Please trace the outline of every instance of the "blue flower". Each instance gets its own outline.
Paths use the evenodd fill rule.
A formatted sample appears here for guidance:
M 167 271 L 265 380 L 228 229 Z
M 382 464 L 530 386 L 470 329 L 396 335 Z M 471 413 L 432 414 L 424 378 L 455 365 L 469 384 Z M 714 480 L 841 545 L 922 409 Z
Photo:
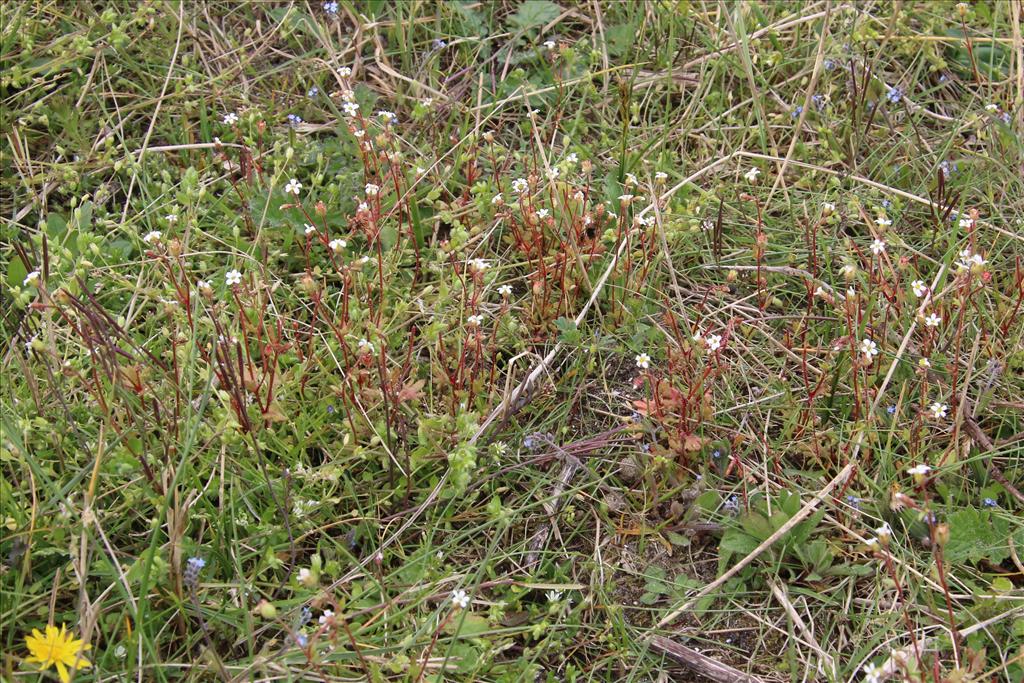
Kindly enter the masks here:
M 433 41 L 433 50 L 439 50 L 445 48 L 447 45 L 446 41 L 438 38 Z
M 803 109 L 802 105 L 797 105 L 791 113 L 791 118 L 795 119 L 799 117 L 802 113 Z
M 817 95 L 812 96 L 812 101 L 817 111 L 822 112 L 826 109 L 827 102 L 824 96 L 820 94 L 815 94 Z
M 737 495 L 732 495 L 724 504 L 724 509 L 731 514 L 736 514 L 739 510 L 739 503 Z
M 1000 118 L 1005 125 L 1009 126 L 1011 121 L 1009 112 L 1007 111 L 1001 114 Z
M 995 508 L 999 506 L 995 499 L 989 497 L 985 497 L 982 502 L 983 507 Z
M 823 62 L 823 66 L 826 71 L 831 71 L 836 68 L 836 64 L 834 60 L 830 59 L 825 59 Z
M 187 560 L 185 568 L 183 572 L 183 581 L 187 587 L 193 588 L 197 585 L 200 573 L 205 566 L 205 560 L 199 557 L 192 557 Z
M 323 8 L 326 13 L 330 15 L 337 15 L 339 9 L 339 5 L 337 1 L 333 1 L 323 2 Z
M 886 97 L 890 103 L 896 104 L 901 100 L 904 94 L 903 90 L 897 86 L 889 87 Z
M 721 452 L 719 449 L 715 449 L 712 453 L 712 457 L 716 459 L 721 457 Z
M 302 123 L 303 121 L 301 117 L 295 114 L 288 114 L 287 118 L 289 125 L 296 126 Z
M 307 97 L 312 98 L 316 97 L 319 93 L 319 88 L 316 86 L 312 86 L 307 92 Z
M 951 162 L 947 160 L 943 160 L 939 165 L 939 168 L 942 173 L 944 177 L 948 178 L 953 173 L 954 173 L 958 170 L 958 166 L 956 162 Z
M 300 612 L 299 623 L 299 627 L 303 626 L 311 621 L 312 617 L 312 612 L 309 606 L 304 606 Z
M 302 633 L 298 633 L 295 637 L 295 641 L 297 645 L 301 648 L 307 647 L 308 643 L 308 637 Z
M 859 510 L 860 508 L 861 499 L 853 495 L 847 495 L 846 500 L 849 505 L 855 509 Z

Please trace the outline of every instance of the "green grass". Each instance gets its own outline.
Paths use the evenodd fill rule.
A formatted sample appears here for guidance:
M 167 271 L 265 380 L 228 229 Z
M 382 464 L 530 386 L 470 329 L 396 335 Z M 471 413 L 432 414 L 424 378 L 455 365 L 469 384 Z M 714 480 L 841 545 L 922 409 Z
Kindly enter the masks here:
M 710 3 L 341 2 L 334 16 L 319 3 L 8 3 L 2 17 L 3 390 L 0 394 L 0 645 L 4 678 L 36 677 L 23 636 L 62 623 L 92 647 L 74 680 L 702 680 L 666 653 L 662 637 L 765 681 L 853 681 L 890 662 L 883 679 L 914 681 L 1019 681 L 1024 674 L 1024 402 L 1024 145 L 1024 72 L 1019 3 Z

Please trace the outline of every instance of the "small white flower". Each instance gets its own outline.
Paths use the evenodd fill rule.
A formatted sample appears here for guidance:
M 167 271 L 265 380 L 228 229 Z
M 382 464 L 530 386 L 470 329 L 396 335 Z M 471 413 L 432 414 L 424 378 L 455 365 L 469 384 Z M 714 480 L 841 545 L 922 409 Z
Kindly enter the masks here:
M 286 185 L 284 189 L 285 192 L 291 194 L 298 196 L 302 188 L 302 184 L 296 179 L 292 178 Z
M 852 264 L 847 264 L 843 266 L 842 271 L 843 275 L 848 278 L 853 277 L 857 273 L 857 269 L 856 265 Z
M 886 244 L 883 240 L 879 239 L 875 239 L 871 244 L 870 249 L 874 255 L 878 256 L 884 252 L 886 248 Z
M 316 234 L 317 230 L 315 226 L 308 223 L 304 225 L 304 234 L 309 235 Z
M 870 548 L 874 548 L 877 547 L 879 542 L 877 538 L 870 538 L 865 540 L 864 544 Z
M 543 44 L 546 49 L 553 51 L 556 47 L 556 42 L 552 40 L 548 40 L 543 43 Z
M 892 537 L 893 531 L 888 522 L 884 522 L 882 526 L 876 529 L 875 532 L 877 536 L 881 541 L 885 542 Z
M 639 184 L 636 176 L 632 173 L 626 173 L 625 178 L 626 186 L 629 187 L 637 186 Z
M 367 131 L 360 129 L 358 130 L 353 131 L 353 135 L 358 139 L 362 139 L 365 135 Z
M 916 476 L 922 476 L 926 475 L 930 472 L 932 468 L 925 464 L 920 464 L 906 470 L 910 474 Z
M 39 279 L 41 274 L 39 270 L 34 270 L 27 274 L 23 281 L 23 286 L 27 286 L 34 285 Z
M 543 219 L 549 216 L 549 212 L 547 209 L 540 209 L 536 212 L 536 216 L 540 219 Z
M 197 280 L 196 286 L 199 291 L 204 293 L 208 293 L 212 291 L 212 285 L 208 281 L 202 280 Z
M 638 368 L 645 369 L 649 369 L 651 361 L 651 357 L 646 353 L 640 353 L 635 356 L 635 361 Z
M 172 213 L 167 215 L 166 214 L 165 219 L 167 222 L 172 224 L 177 222 L 178 220 L 178 215 L 173 213 Z
M 552 167 L 546 171 L 546 175 L 549 181 L 554 181 L 559 177 L 560 171 L 557 167 Z
M 365 202 L 360 202 L 360 203 L 357 208 L 357 213 L 360 213 L 369 212 L 369 205 Z
M 881 683 L 884 679 L 884 669 L 881 667 L 872 663 L 868 663 L 862 670 L 864 677 L 863 683 Z
M 501 296 L 506 298 L 510 296 L 512 292 L 512 288 L 509 284 L 504 284 L 499 287 L 497 291 Z
M 236 124 L 239 120 L 237 114 L 233 112 L 229 112 L 223 116 L 223 123 L 226 125 L 232 125 Z
M 529 185 L 528 181 L 524 178 L 517 178 L 512 182 L 511 186 L 513 191 L 519 194 L 523 194 L 529 189 Z
M 503 203 L 502 193 L 498 193 L 492 198 L 491 203 L 493 205 L 498 205 L 502 203 Z
M 937 327 L 941 324 L 941 317 L 934 313 L 930 313 L 925 319 L 925 326 L 934 328 Z
M 385 110 L 381 110 L 377 112 L 377 117 L 384 120 L 386 125 L 391 125 L 397 123 L 397 115 L 393 112 Z
M 365 185 L 365 194 L 372 197 L 378 195 L 380 188 L 378 185 L 371 183 Z
M 879 216 L 874 222 L 880 227 L 887 227 L 892 225 L 892 221 L 885 216 Z
M 152 244 L 160 241 L 162 236 L 161 231 L 154 230 L 149 232 L 143 237 L 143 241 L 148 244 Z
M 827 216 L 831 215 L 836 209 L 836 204 L 829 202 L 824 202 L 822 205 L 823 215 Z
M 930 360 L 926 357 L 922 357 L 918 362 L 919 367 L 926 369 L 931 367 Z
M 477 258 L 470 261 L 470 265 L 473 270 L 477 272 L 482 272 L 486 270 L 489 266 L 486 260 L 481 258 Z
M 623 194 L 619 196 L 619 201 L 623 204 L 628 204 L 634 199 L 634 195 L 630 194 Z
M 351 101 L 346 101 L 342 106 L 342 110 L 347 116 L 351 117 L 355 117 L 358 112 L 359 108 L 359 104 L 355 102 Z
M 546 594 L 547 599 L 549 603 L 555 603 L 561 600 L 562 596 L 561 591 L 553 590 L 549 590 Z
M 722 335 L 709 335 L 705 341 L 707 348 L 709 352 L 714 352 L 721 348 L 722 339 Z
M 934 402 L 929 409 L 934 419 L 940 419 L 945 418 L 948 412 L 948 405 L 938 402 Z
M 323 611 L 323 614 L 319 617 L 318 621 L 320 625 L 324 625 L 333 620 L 334 616 L 334 612 L 329 609 Z
M 374 353 L 374 345 L 366 339 L 362 337 L 357 344 L 359 351 L 363 353 Z
M 459 589 L 452 592 L 451 600 L 452 599 L 453 606 L 459 609 L 466 609 L 470 603 L 470 599 L 466 591 Z
M 467 317 L 467 322 L 470 326 L 477 327 L 481 325 L 483 321 L 483 315 L 471 315 Z
M 860 344 L 860 351 L 869 359 L 879 354 L 877 343 L 870 339 L 863 339 Z
M 813 293 L 815 297 L 824 298 L 827 294 L 823 287 L 818 286 Z
M 744 175 L 745 180 L 752 183 L 756 181 L 761 172 L 758 168 L 754 167 L 747 171 Z
M 342 78 L 348 78 L 352 72 L 350 67 L 345 66 L 338 69 L 338 76 Z
M 312 574 L 308 568 L 300 568 L 298 574 L 298 579 L 300 583 L 307 584 L 312 581 Z
M 980 254 L 972 253 L 970 249 L 965 249 L 960 252 L 960 259 L 957 264 L 960 269 L 971 269 L 976 266 L 980 267 L 985 265 L 986 261 Z
M 920 298 L 924 296 L 928 292 L 928 288 L 922 280 L 916 280 L 911 283 L 911 288 L 915 296 Z
M 330 241 L 328 245 L 331 250 L 335 252 L 339 252 L 346 248 L 347 244 L 346 240 L 338 238 Z
M 570 165 L 575 165 L 578 161 L 578 155 L 574 152 L 568 154 L 565 158 L 566 163 Z
M 226 285 L 230 286 L 239 284 L 241 281 L 242 275 L 240 271 L 236 269 L 234 269 L 227 272 L 225 276 L 225 281 Z
M 990 113 L 995 113 L 999 111 L 999 105 L 994 103 L 990 103 L 985 106 L 985 110 Z
M 669 175 L 665 172 L 660 171 L 656 172 L 654 177 L 656 182 L 662 184 L 666 183 Z

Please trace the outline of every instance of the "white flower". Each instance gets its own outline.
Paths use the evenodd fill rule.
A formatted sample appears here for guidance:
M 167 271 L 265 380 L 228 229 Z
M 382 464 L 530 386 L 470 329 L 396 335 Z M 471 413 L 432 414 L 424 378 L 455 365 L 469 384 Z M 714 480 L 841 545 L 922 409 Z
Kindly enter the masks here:
M 875 532 L 881 542 L 885 542 L 891 538 L 893 533 L 892 529 L 888 523 L 889 522 L 884 522 L 882 526 L 876 529 Z
M 549 590 L 546 594 L 547 599 L 549 603 L 555 603 L 561 600 L 562 596 L 561 591 L 553 590 Z
M 517 178 L 512 182 L 511 186 L 513 191 L 519 194 L 527 192 L 529 185 L 528 181 L 524 178 Z
M 204 280 L 197 280 L 196 286 L 198 290 L 204 293 L 208 293 L 212 291 L 212 285 L 208 282 Z
M 234 125 L 238 120 L 237 114 L 233 112 L 228 112 L 230 113 L 225 114 L 223 118 L 223 123 L 226 125 Z
M 477 327 L 481 325 L 483 321 L 483 315 L 471 315 L 467 317 L 467 322 L 470 326 Z
M 911 288 L 913 292 L 916 297 L 922 297 L 928 292 L 928 288 L 922 280 L 916 280 L 911 283 Z
M 357 344 L 359 351 L 363 353 L 374 353 L 374 345 L 366 339 L 362 337 Z
M 651 357 L 646 353 L 640 353 L 635 356 L 635 361 L 638 368 L 645 369 L 649 369 L 651 361 Z
M 350 67 L 345 66 L 338 69 L 338 76 L 342 78 L 348 78 L 352 72 Z
M 578 161 L 578 155 L 574 152 L 568 154 L 565 159 L 566 163 L 572 165 L 576 164 Z
M 831 215 L 835 211 L 836 207 L 834 203 L 824 202 L 822 205 L 823 215 L 827 216 Z
M 884 252 L 886 248 L 886 244 L 883 240 L 879 239 L 875 239 L 871 244 L 870 249 L 874 255 L 878 256 Z
M 327 609 L 323 613 L 318 620 L 319 624 L 324 625 L 333 620 L 334 614 L 333 610 Z
M 311 583 L 313 578 L 311 573 L 308 568 L 300 568 L 298 574 L 298 579 L 300 583 L 307 584 Z
M 548 40 L 543 43 L 543 44 L 546 49 L 550 50 L 554 50 L 556 47 L 556 42 L 552 40 Z
M 477 272 L 482 272 L 487 269 L 489 265 L 486 260 L 481 258 L 477 258 L 470 261 L 470 265 L 473 270 Z
M 452 599 L 453 606 L 459 609 L 466 609 L 470 603 L 470 599 L 465 590 L 459 589 L 452 592 L 451 600 Z
M 360 213 L 369 212 L 369 206 L 368 204 L 364 202 L 360 202 L 360 203 L 357 208 L 357 213 Z
M 934 313 L 932 313 L 925 318 L 925 326 L 934 328 L 937 327 L 941 324 L 941 317 Z
M 512 288 L 509 284 L 504 284 L 499 287 L 497 291 L 501 296 L 506 298 L 510 296 L 512 292 Z
M 705 341 L 707 348 L 709 352 L 714 352 L 721 348 L 722 339 L 722 335 L 709 335 Z
M 961 229 L 970 229 L 974 224 L 973 218 L 967 217 L 959 219 L 958 224 Z
M 379 193 L 380 189 L 378 185 L 371 183 L 365 185 L 365 194 L 368 196 L 375 196 Z
M 548 169 L 546 173 L 548 180 L 553 181 L 559 177 L 560 171 L 557 167 L 553 167 Z
M 878 539 L 876 538 L 870 538 L 865 540 L 865 546 L 866 544 L 869 548 L 873 548 L 877 547 L 878 543 Z
M 178 215 L 173 213 L 165 216 L 165 220 L 169 223 L 176 223 L 178 220 Z
M 240 284 L 242 276 L 239 270 L 234 269 L 227 272 L 225 276 L 225 281 L 226 285 L 230 286 Z
M 40 271 L 34 270 L 27 274 L 23 281 L 23 286 L 27 286 L 34 285 L 40 277 Z
M 626 186 L 630 187 L 638 185 L 638 179 L 634 174 L 630 173 L 626 173 L 625 178 Z
M 302 188 L 302 184 L 296 179 L 292 178 L 286 185 L 284 189 L 285 192 L 298 196 Z
M 918 362 L 919 367 L 926 369 L 931 367 L 930 360 L 926 357 L 922 357 Z
M 358 139 L 362 139 L 365 135 L 367 131 L 360 129 L 358 130 L 353 131 L 353 135 Z
M 878 354 L 879 352 L 877 344 L 872 339 L 863 339 L 860 344 L 860 351 L 869 359 Z
M 152 244 L 160 241 L 162 235 L 161 231 L 154 230 L 149 232 L 143 237 L 143 241 L 148 244 Z
M 936 419 L 941 419 L 946 417 L 948 410 L 948 405 L 938 402 L 934 402 L 929 409 L 932 415 Z
M 311 224 L 304 224 L 304 233 L 307 235 L 311 235 L 317 232 L 316 227 Z
M 330 241 L 328 245 L 331 250 L 335 252 L 339 252 L 344 249 L 347 245 L 346 240 L 338 238 Z
M 970 249 L 965 249 L 960 252 L 960 259 L 957 264 L 960 269 L 971 269 L 976 266 L 983 266 L 986 262 L 984 258 L 979 254 L 972 253 Z
M 493 205 L 498 205 L 502 203 L 503 203 L 502 193 L 498 193 L 492 198 L 491 203 Z
M 635 195 L 629 194 L 623 194 L 619 196 L 619 201 L 624 204 L 629 204 L 633 199 Z
M 758 168 L 754 167 L 747 171 L 744 175 L 744 177 L 747 181 L 752 183 L 756 181 L 761 172 Z
M 985 110 L 991 113 L 995 113 L 999 111 L 999 105 L 994 103 L 990 103 L 985 106 Z
M 848 278 L 852 277 L 856 274 L 857 270 L 856 265 L 852 264 L 847 264 L 843 266 L 842 271 L 843 275 Z
M 545 218 L 549 215 L 549 211 L 546 209 L 541 208 L 543 209 L 539 209 L 536 213 L 536 215 L 539 219 L 543 219 Z
M 355 117 L 359 109 L 359 104 L 355 102 L 351 101 L 347 101 L 342 105 L 342 110 L 347 116 L 351 117 Z
M 930 472 L 932 468 L 925 464 L 920 464 L 906 470 L 910 474 L 916 476 L 922 476 L 926 475 Z
M 660 171 L 656 172 L 654 177 L 656 182 L 660 184 L 664 184 L 668 178 L 668 174 L 664 172 Z
M 892 225 L 892 221 L 885 216 L 879 216 L 875 221 L 876 224 L 881 227 L 887 227 Z
M 885 673 L 883 668 L 874 664 L 868 663 L 862 670 L 864 677 L 863 683 L 882 683 L 884 680 L 884 675 Z
M 381 110 L 377 112 L 377 116 L 382 119 L 384 119 L 386 125 L 389 125 L 397 123 L 397 115 L 393 112 L 385 110 Z

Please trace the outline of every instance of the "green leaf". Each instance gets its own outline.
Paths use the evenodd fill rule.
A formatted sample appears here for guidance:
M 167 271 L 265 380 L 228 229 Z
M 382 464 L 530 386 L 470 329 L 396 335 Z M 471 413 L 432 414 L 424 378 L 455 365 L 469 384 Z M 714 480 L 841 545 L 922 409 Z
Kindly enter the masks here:
M 986 560 L 998 565 L 1010 556 L 1008 537 L 1011 535 L 1009 522 L 1002 516 L 973 508 L 966 508 L 953 513 L 949 518 L 950 538 L 944 549 L 945 558 L 951 562 L 978 562 Z M 1024 530 L 1018 528 L 1014 534 L 1014 541 L 1019 544 L 1024 543 Z
M 515 13 L 508 19 L 511 26 L 521 31 L 542 26 L 554 20 L 562 13 L 562 9 L 554 3 L 547 0 L 527 0 L 520 5 Z
M 21 286 L 28 272 L 20 258 L 13 257 L 8 264 L 6 279 L 7 283 L 10 287 Z

